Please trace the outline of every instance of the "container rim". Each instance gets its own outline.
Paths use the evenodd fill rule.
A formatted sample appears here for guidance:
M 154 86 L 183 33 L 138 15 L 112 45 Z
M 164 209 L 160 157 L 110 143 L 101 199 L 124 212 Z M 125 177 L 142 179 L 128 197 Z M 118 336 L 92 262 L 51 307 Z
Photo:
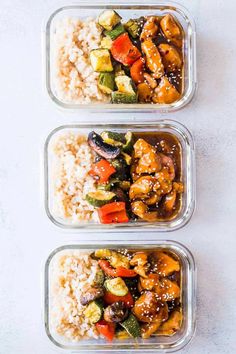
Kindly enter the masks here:
M 60 8 L 53 6 L 51 15 L 43 24 L 44 39 L 43 50 L 44 54 L 45 84 L 44 86 L 48 95 L 57 107 L 64 111 L 75 112 L 80 111 L 101 112 L 111 112 L 115 113 L 126 112 L 142 112 L 144 113 L 149 112 L 162 113 L 175 112 L 190 103 L 194 96 L 197 86 L 196 52 L 196 25 L 193 17 L 185 6 L 174 1 L 165 1 L 157 3 L 155 0 L 149 0 L 145 6 L 138 1 L 132 2 L 129 6 L 125 0 L 118 1 L 116 0 L 109 0 L 108 2 L 100 1 L 96 2 L 96 5 L 92 4 L 88 4 L 86 0 L 83 0 L 79 2 L 73 0 L 70 5 L 61 2 Z M 129 9 L 131 7 L 135 7 L 138 9 L 158 9 L 163 10 L 168 8 L 179 13 L 190 27 L 191 35 L 189 42 L 191 42 L 191 50 L 189 54 L 191 57 L 191 69 L 189 75 L 189 82 L 191 82 L 187 90 L 180 100 L 170 104 L 144 104 L 140 103 L 136 104 L 125 104 L 97 103 L 84 104 L 66 103 L 57 98 L 52 89 L 50 73 L 50 27 L 53 20 L 56 15 L 65 10 L 71 10 L 79 8 L 84 9 L 96 9 L 100 7 L 104 8 Z
M 76 353 L 80 352 L 81 349 L 74 348 L 60 343 L 54 338 L 49 329 L 49 304 L 47 296 L 49 293 L 49 280 L 48 276 L 50 263 L 54 256 L 63 250 L 76 248 L 83 245 L 82 249 L 86 249 L 86 247 L 93 249 L 101 247 L 104 245 L 109 248 L 113 248 L 120 245 L 122 246 L 137 247 L 144 246 L 144 242 L 146 248 L 151 247 L 159 247 L 168 248 L 180 256 L 186 258 L 189 272 L 188 279 L 191 287 L 188 291 L 188 306 L 191 304 L 190 314 L 192 322 L 188 323 L 188 327 L 185 335 L 182 336 L 172 347 L 167 349 L 157 348 L 129 348 L 128 344 L 123 348 L 112 348 L 112 346 L 106 349 L 102 348 L 96 348 L 96 344 L 90 349 L 81 348 L 85 352 L 102 352 L 106 351 L 117 352 L 127 352 L 127 348 L 131 352 L 140 352 L 145 350 L 145 352 L 164 352 L 169 353 L 178 351 L 190 343 L 195 333 L 196 327 L 196 296 L 197 274 L 197 269 L 195 259 L 191 251 L 185 245 L 178 241 L 172 240 L 167 240 L 159 239 L 161 240 L 141 241 L 136 241 L 132 242 L 128 241 L 102 241 L 95 245 L 93 241 L 83 241 L 68 243 L 58 246 L 50 251 L 49 255 L 45 259 L 43 263 L 42 292 L 43 296 L 42 307 L 44 327 L 48 339 L 56 346 L 62 349 L 69 350 Z M 191 296 L 189 297 L 189 291 Z
M 193 137 L 189 130 L 181 123 L 171 119 L 164 119 L 156 122 L 134 123 L 110 123 L 105 125 L 100 123 L 94 124 L 83 124 L 79 123 L 62 125 L 52 130 L 47 137 L 44 146 L 44 207 L 47 215 L 54 225 L 71 232 L 77 232 L 83 230 L 87 232 L 93 232 L 96 228 L 96 232 L 123 232 L 127 230 L 130 232 L 144 231 L 169 232 L 177 230 L 185 226 L 190 220 L 195 210 L 196 203 L 195 162 L 195 150 Z M 156 126 L 160 128 L 167 126 L 173 129 L 181 135 L 186 141 L 189 151 L 186 159 L 188 163 L 188 167 L 185 169 L 191 184 L 191 191 L 188 191 L 190 195 L 190 199 L 182 218 L 177 217 L 171 221 L 174 224 L 168 229 L 167 222 L 149 223 L 137 222 L 132 224 L 128 223 L 130 225 L 122 224 L 115 224 L 115 226 L 110 224 L 101 226 L 97 223 L 91 224 L 68 224 L 61 222 L 56 218 L 52 214 L 49 207 L 50 190 L 49 183 L 49 177 L 48 149 L 51 138 L 57 133 L 65 129 L 75 129 L 80 127 L 85 129 L 92 128 L 94 129 L 104 127 L 112 128 L 112 129 L 120 127 L 141 128 L 153 128 Z

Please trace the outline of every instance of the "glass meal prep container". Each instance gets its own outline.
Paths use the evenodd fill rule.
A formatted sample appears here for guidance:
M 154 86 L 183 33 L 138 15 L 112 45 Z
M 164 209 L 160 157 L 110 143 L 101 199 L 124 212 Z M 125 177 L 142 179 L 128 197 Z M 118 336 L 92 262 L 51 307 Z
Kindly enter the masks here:
M 190 102 L 194 94 L 196 86 L 196 47 L 195 38 L 196 34 L 194 21 L 189 13 L 183 6 L 173 2 L 167 1 L 158 2 L 154 1 L 150 1 L 145 5 L 138 2 L 128 5 L 124 1 L 104 3 L 90 4 L 86 1 L 83 1 L 78 4 L 69 5 L 60 8 L 51 14 L 46 24 L 46 86 L 48 94 L 51 98 L 59 107 L 72 110 L 82 109 L 120 111 L 156 111 L 165 112 L 178 110 Z M 60 89 L 58 88 L 56 76 L 56 68 L 55 64 L 58 59 L 56 58 L 54 37 L 57 23 L 65 18 L 74 18 L 79 19 L 94 18 L 98 18 L 99 14 L 106 9 L 115 10 L 121 16 L 123 21 L 127 21 L 131 18 L 139 18 L 142 16 L 162 16 L 169 14 L 174 16 L 183 32 L 183 46 L 182 50 L 183 60 L 182 80 L 181 95 L 180 99 L 171 104 L 132 103 L 128 104 L 124 103 L 120 104 L 107 102 L 90 102 L 76 103 L 69 98 L 62 97 L 63 95 L 59 94 Z M 73 58 L 73 49 L 70 54 Z M 61 70 L 64 71 L 64 63 Z M 67 80 L 64 84 L 67 85 Z
M 194 148 L 193 138 L 188 130 L 181 124 L 171 120 L 164 120 L 154 123 L 122 125 L 118 124 L 102 125 L 68 125 L 57 128 L 51 132 L 46 140 L 44 149 L 45 197 L 45 207 L 47 215 L 53 223 L 60 227 L 73 230 L 80 229 L 102 231 L 122 231 L 126 229 L 130 231 L 134 231 L 138 229 L 142 229 L 160 231 L 170 231 L 183 227 L 190 219 L 193 213 L 195 205 L 195 171 Z M 73 153 L 78 154 L 78 146 L 67 140 L 68 136 L 83 136 L 88 147 L 87 140 L 88 134 L 92 131 L 99 133 L 105 131 L 109 131 L 115 133 L 124 133 L 131 132 L 139 137 L 151 134 L 151 136 L 166 134 L 174 139 L 174 147 L 178 146 L 179 156 L 178 178 L 183 187 L 183 191 L 178 200 L 178 205 L 173 213 L 165 219 L 159 219 L 144 221 L 137 218 L 134 219 L 130 218 L 129 222 L 111 223 L 101 223 L 97 216 L 96 212 L 104 209 L 104 207 L 96 209 L 92 218 L 80 217 L 81 213 L 81 209 L 88 208 L 76 199 L 82 188 L 83 192 L 83 200 L 85 199 L 84 190 L 87 198 L 87 193 L 91 191 L 91 186 L 85 177 L 82 187 L 74 187 L 67 183 L 69 181 L 80 181 L 80 177 L 76 179 L 75 174 L 81 173 L 81 169 L 87 168 L 87 161 L 85 157 L 77 157 L 74 161 Z M 65 145 L 65 141 L 70 151 L 63 151 L 63 160 L 56 155 L 55 151 L 60 154 Z M 77 208 L 77 205 L 79 209 L 68 216 L 68 210 L 72 208 Z M 74 162 L 78 160 L 83 166 L 76 167 Z M 61 161 L 63 161 L 62 172 L 60 171 Z M 64 185 L 68 187 L 64 195 Z M 127 208 L 132 199 L 128 200 Z M 81 155 L 85 152 L 82 150 Z
M 126 241 L 107 244 L 103 241 L 98 245 L 81 243 L 77 244 L 65 245 L 55 249 L 49 256 L 46 261 L 44 272 L 44 319 L 45 329 L 48 337 L 55 345 L 68 351 L 78 352 L 97 351 L 102 352 L 106 351 L 115 352 L 174 352 L 184 347 L 190 341 L 194 334 L 195 327 L 196 305 L 196 271 L 194 259 L 190 251 L 183 245 L 174 241 L 158 240 L 159 241 L 141 242 L 130 244 Z M 182 315 L 182 321 L 177 330 L 174 334 L 165 336 L 161 335 L 152 335 L 147 339 L 127 337 L 113 338 L 112 343 L 102 338 L 81 338 L 72 340 L 70 336 L 68 337 L 64 336 L 66 323 L 67 314 L 63 313 L 57 313 L 63 308 L 71 313 L 72 302 L 75 306 L 77 299 L 64 305 L 64 298 L 57 298 L 57 296 L 63 296 L 59 286 L 64 282 L 63 277 L 66 277 L 67 271 L 61 270 L 60 267 L 72 266 L 73 271 L 77 274 L 78 270 L 71 259 L 66 259 L 67 255 L 72 258 L 74 254 L 77 258 L 82 253 L 90 254 L 99 249 L 103 249 L 116 251 L 126 250 L 126 252 L 152 252 L 156 251 L 163 252 L 169 255 L 179 262 L 180 267 L 179 284 L 180 287 L 179 310 Z M 62 324 L 61 330 L 59 327 L 60 320 Z M 173 308 L 169 307 L 170 315 Z M 57 307 L 57 301 L 59 301 L 59 307 Z

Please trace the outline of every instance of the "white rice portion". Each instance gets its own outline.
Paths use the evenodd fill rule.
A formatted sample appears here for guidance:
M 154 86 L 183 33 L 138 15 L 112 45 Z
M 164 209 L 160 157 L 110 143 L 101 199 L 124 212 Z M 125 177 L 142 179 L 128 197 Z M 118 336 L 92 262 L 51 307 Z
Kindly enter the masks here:
M 66 103 L 70 103 L 87 104 L 93 102 L 105 102 L 109 100 L 109 97 L 102 93 L 99 89 L 97 84 L 99 74 L 94 71 L 90 63 L 89 55 L 91 50 L 99 47 L 101 40 L 101 27 L 97 24 L 95 19 L 89 18 L 83 20 L 72 18 L 64 18 L 55 24 L 55 30 L 52 36 L 52 49 L 53 57 L 52 80 L 56 95 L 58 99 Z
M 53 163 L 52 169 L 53 207 L 53 214 L 57 217 L 62 218 L 69 222 L 74 224 L 84 222 L 98 221 L 98 216 L 95 208 L 86 201 L 86 197 L 87 193 L 92 192 L 96 190 L 94 179 L 89 175 L 94 159 L 94 154 L 87 142 L 86 136 L 78 133 L 67 132 L 62 135 L 58 136 L 53 143 L 52 149 L 53 155 L 52 163 Z
M 85 307 L 81 305 L 79 300 L 81 294 L 86 287 L 94 284 L 96 274 L 99 269 L 98 262 L 90 257 L 87 253 L 76 250 L 64 250 L 55 255 L 50 264 L 50 284 L 49 288 L 50 294 L 50 310 L 49 323 L 51 331 L 67 340 L 76 341 L 87 338 L 98 338 L 99 336 L 94 324 L 89 323 L 88 319 L 83 314 Z

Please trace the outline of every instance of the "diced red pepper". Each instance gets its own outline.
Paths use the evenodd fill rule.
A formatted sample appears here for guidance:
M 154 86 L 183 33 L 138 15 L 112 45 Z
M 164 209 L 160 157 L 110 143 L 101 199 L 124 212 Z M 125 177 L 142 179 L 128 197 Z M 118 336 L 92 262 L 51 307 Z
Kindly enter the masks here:
M 119 296 L 115 295 L 108 291 L 106 291 L 104 296 L 103 298 L 106 304 L 109 305 L 113 304 L 114 302 L 121 301 L 124 303 L 126 308 L 130 308 L 134 306 L 134 301 L 132 296 L 130 292 L 128 292 L 128 294 L 124 296 Z
M 113 323 L 109 323 L 104 320 L 100 320 L 100 321 L 96 323 L 96 327 L 99 333 L 103 336 L 109 341 L 111 342 L 113 339 L 115 335 L 115 324 Z
M 123 33 L 125 34 L 122 34 L 118 37 L 112 42 L 111 53 L 114 59 L 123 64 L 129 66 L 133 64 L 141 55 L 141 54 L 137 47 L 133 45 L 127 33 Z
M 130 70 L 131 77 L 133 81 L 137 84 L 143 83 L 144 81 L 144 66 L 145 62 L 143 58 L 142 57 L 133 63 L 133 64 Z
M 105 224 L 116 223 L 122 223 L 127 222 L 130 220 L 129 219 L 126 212 L 126 206 L 125 202 L 113 202 L 103 206 L 98 209 L 98 213 L 99 217 L 101 223 Z
M 89 172 L 90 175 L 94 177 L 97 177 L 99 182 L 101 183 L 105 183 L 108 182 L 110 176 L 116 172 L 115 168 L 106 160 L 104 159 L 102 159 L 96 163 L 93 164 L 92 168 Z
M 108 275 L 114 277 L 133 277 L 137 276 L 137 274 L 134 270 L 130 269 L 125 269 L 127 268 L 121 267 L 113 268 L 107 260 L 99 260 L 98 263 L 101 269 Z

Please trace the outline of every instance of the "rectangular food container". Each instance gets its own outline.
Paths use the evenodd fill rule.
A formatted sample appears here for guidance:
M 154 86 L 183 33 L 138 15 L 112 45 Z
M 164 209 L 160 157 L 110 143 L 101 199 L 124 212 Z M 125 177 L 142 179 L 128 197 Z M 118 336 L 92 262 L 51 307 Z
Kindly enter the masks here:
M 174 352 L 181 349 L 190 341 L 194 334 L 195 326 L 196 304 L 196 271 L 194 259 L 190 251 L 183 245 L 174 241 L 159 240 L 154 242 L 138 242 L 134 244 L 130 244 L 127 242 L 122 242 L 107 244 L 103 242 L 98 245 L 79 243 L 80 244 L 65 245 L 54 250 L 49 256 L 46 261 L 44 272 L 44 322 L 46 332 L 49 338 L 55 345 L 68 351 L 79 352 L 97 351 L 102 352 L 106 351 L 113 352 Z M 137 250 L 153 250 L 157 247 L 164 251 L 169 251 L 178 259 L 181 265 L 181 284 L 182 294 L 181 298 L 183 318 L 183 322 L 181 328 L 172 336 L 162 337 L 164 336 L 154 336 L 144 340 L 140 338 L 137 340 L 132 339 L 116 340 L 111 344 L 102 339 L 91 340 L 91 339 L 78 342 L 66 341 L 53 330 L 51 323 L 51 303 L 52 299 L 51 286 L 51 273 L 55 256 L 66 250 L 78 250 L 92 252 L 99 248 L 109 248 L 114 250 L 122 248 Z
M 128 5 L 123 1 L 111 1 L 108 3 L 99 2 L 95 4 L 90 4 L 86 1 L 83 1 L 78 4 L 65 6 L 58 9 L 51 14 L 46 24 L 46 86 L 48 94 L 51 98 L 59 107 L 76 111 L 80 109 L 117 111 L 150 111 L 169 112 L 178 110 L 190 102 L 194 94 L 197 82 L 196 75 L 196 44 L 195 39 L 196 33 L 194 21 L 190 14 L 182 5 L 169 1 L 150 1 L 146 4 L 138 2 Z M 105 9 L 113 9 L 119 12 L 123 19 L 135 18 L 146 15 L 164 15 L 167 13 L 173 14 L 178 21 L 182 28 L 184 33 L 184 46 L 183 50 L 184 56 L 184 74 L 182 96 L 179 100 L 171 104 L 136 104 L 87 103 L 83 104 L 69 103 L 58 98 L 54 77 L 54 70 L 53 37 L 55 30 L 55 23 L 63 18 L 68 17 L 79 18 L 84 19 L 90 17 L 96 17 Z M 111 116 L 111 120 L 116 118 Z
M 183 227 L 190 219 L 193 213 L 195 206 L 195 167 L 194 146 L 193 139 L 190 132 L 181 124 L 175 121 L 169 120 L 164 120 L 157 123 L 136 124 L 122 125 L 118 124 L 104 125 L 68 125 L 57 128 L 51 132 L 46 140 L 44 150 L 45 195 L 45 206 L 46 212 L 50 220 L 56 225 L 60 227 L 73 230 L 84 229 L 88 231 L 96 230 L 97 231 L 123 231 L 125 230 L 134 231 L 138 229 L 153 230 L 160 232 L 165 231 L 172 231 Z M 53 186 L 53 176 L 55 165 L 53 168 L 54 158 L 52 150 L 53 144 L 58 137 L 67 132 L 78 132 L 86 135 L 92 131 L 101 132 L 105 130 L 126 133 L 128 130 L 134 132 L 153 132 L 157 131 L 171 133 L 177 138 L 180 144 L 182 157 L 181 164 L 181 175 L 180 179 L 184 186 L 184 192 L 182 195 L 180 210 L 174 218 L 168 221 L 150 222 L 134 221 L 134 222 L 111 224 L 101 224 L 93 222 L 76 223 L 72 223 L 56 215 L 55 208 L 55 202 Z

